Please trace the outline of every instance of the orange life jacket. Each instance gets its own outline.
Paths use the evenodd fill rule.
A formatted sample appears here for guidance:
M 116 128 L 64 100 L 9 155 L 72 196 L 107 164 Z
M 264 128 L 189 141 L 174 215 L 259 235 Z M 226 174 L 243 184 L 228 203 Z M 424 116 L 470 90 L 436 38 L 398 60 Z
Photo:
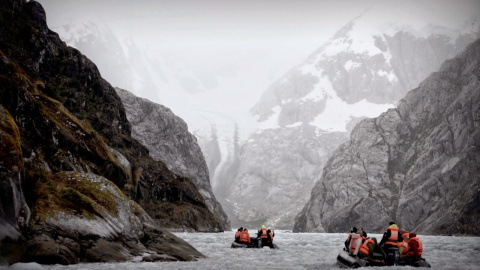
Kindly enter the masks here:
M 404 250 L 403 254 L 413 255 L 417 255 L 417 257 L 420 257 L 423 253 L 423 244 L 419 237 L 413 237 L 408 240 L 409 244 L 411 242 L 409 241 L 414 241 L 418 243 L 418 254 L 414 254 L 413 251 L 411 251 L 409 246 Z
M 356 249 L 356 241 L 359 239 L 361 239 L 361 236 L 357 234 L 356 235 L 356 236 L 352 238 L 351 239 L 350 248 L 352 249 L 350 250 L 352 254 L 353 253 L 354 253 Z
M 241 232 L 240 238 L 239 242 L 250 243 L 250 237 L 248 231 L 245 230 Z
M 386 245 L 390 245 L 397 246 L 398 244 L 398 234 L 399 228 L 394 228 L 390 227 L 386 230 L 390 230 L 390 236 L 385 243 Z
M 236 240 L 239 236 L 240 237 L 242 232 L 238 231 L 235 233 L 235 238 Z
M 366 239 L 366 240 L 361 246 L 359 250 L 359 252 L 361 252 L 367 255 L 369 255 L 370 250 L 368 246 L 368 243 L 370 243 L 374 245 L 374 241 L 371 239 Z
M 267 233 L 267 229 L 265 228 L 266 229 L 261 229 L 262 233 L 260 236 L 260 238 L 264 239 L 262 238 L 268 238 Z

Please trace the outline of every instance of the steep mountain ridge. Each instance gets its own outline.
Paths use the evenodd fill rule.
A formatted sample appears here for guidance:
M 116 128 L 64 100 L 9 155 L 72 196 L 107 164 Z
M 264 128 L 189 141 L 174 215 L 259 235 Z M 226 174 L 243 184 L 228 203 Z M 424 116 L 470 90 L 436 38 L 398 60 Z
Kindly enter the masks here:
M 219 228 L 219 224 L 206 205 L 203 197 L 190 179 L 171 172 L 164 163 L 156 161 L 149 157 L 147 148 L 131 137 L 131 127 L 120 99 L 111 85 L 103 79 L 95 65 L 77 50 L 66 46 L 55 33 L 48 29 L 44 8 L 37 1 L 7 0 L 0 7 L 0 81 L 1 139 L 0 186 L 2 192 L 0 224 L 0 263 L 10 263 L 20 260 L 67 264 L 88 261 L 122 261 L 142 258 L 146 261 L 165 260 L 193 260 L 203 256 L 189 244 L 161 229 L 157 225 L 198 230 L 197 224 L 203 224 L 204 228 Z
M 155 160 L 164 161 L 169 169 L 177 174 L 185 176 L 193 180 L 197 188 L 204 198 L 209 209 L 220 223 L 220 228 L 199 228 L 199 230 L 207 231 L 216 230 L 230 230 L 230 222 L 221 205 L 216 199 L 211 187 L 210 182 L 209 173 L 205 159 L 198 144 L 195 136 L 188 132 L 188 128 L 186 123 L 169 109 L 159 104 L 154 103 L 146 99 L 138 97 L 127 91 L 119 88 L 115 88 L 123 103 L 126 110 L 128 120 L 132 125 L 132 136 L 148 148 L 150 154 Z
M 280 126 L 290 125 L 298 122 L 313 123 L 326 130 L 332 129 L 331 125 L 323 126 L 317 121 L 328 105 L 334 101 L 353 105 L 365 100 L 371 107 L 383 104 L 394 104 L 432 72 L 438 69 L 443 61 L 456 55 L 480 35 L 480 19 L 475 17 L 468 21 L 463 29 L 453 29 L 443 26 L 426 26 L 420 30 L 412 29 L 408 25 L 383 23 L 377 26 L 368 21 L 372 17 L 367 13 L 353 20 L 336 33 L 332 38 L 315 52 L 302 64 L 295 67 L 271 86 L 262 96 L 260 100 L 252 109 L 252 113 L 258 116 L 260 121 L 264 121 L 271 117 L 277 118 Z M 339 125 L 332 128 L 336 131 L 344 131 L 344 125 L 350 116 L 363 116 L 357 111 L 351 111 L 352 106 L 348 114 L 342 117 Z M 292 117 L 292 111 L 296 112 Z
M 293 68 L 269 87 L 251 111 L 260 121 L 271 128 L 258 132 L 242 145 L 238 163 L 224 170 L 229 183 L 236 183 L 223 193 L 216 193 L 231 202 L 228 212 L 231 219 L 238 225 L 254 223 L 258 226 L 260 221 L 279 228 L 291 229 L 293 218 L 297 215 L 294 209 L 300 210 L 308 198 L 304 195 L 306 190 L 314 186 L 321 175 L 323 166 L 335 149 L 347 140 L 351 128 L 362 119 L 376 116 L 394 106 L 406 93 L 439 67 L 444 60 L 457 54 L 478 37 L 480 32 L 478 17 L 472 17 L 461 29 L 452 29 L 448 27 L 427 25 L 422 28 L 415 28 L 399 23 L 380 23 L 375 13 L 367 12 L 350 22 L 315 52 L 303 63 Z M 241 186 L 253 191 L 249 194 L 243 194 L 236 189 Z M 266 199 L 269 207 L 256 207 L 251 211 L 253 205 L 263 205 Z M 277 198 L 297 198 L 287 203 Z M 271 152 L 269 159 L 262 159 L 262 154 Z M 311 159 L 313 153 L 321 153 L 320 158 Z M 305 126 L 311 126 L 312 132 L 304 132 Z M 303 172 L 299 179 L 297 172 Z M 268 193 L 275 193 L 274 198 Z
M 460 233 L 478 235 L 480 195 L 480 161 L 480 40 L 476 40 L 457 56 L 445 62 L 438 72 L 433 73 L 416 88 L 409 92 L 396 108 L 389 110 L 376 118 L 364 120 L 355 127 L 348 142 L 342 144 L 328 161 L 321 179 L 317 183 L 312 191 L 311 198 L 296 219 L 294 231 L 339 232 L 347 231 L 351 226 L 360 226 L 371 232 L 381 232 L 389 221 L 394 220 L 403 228 L 426 234 L 456 234 Z

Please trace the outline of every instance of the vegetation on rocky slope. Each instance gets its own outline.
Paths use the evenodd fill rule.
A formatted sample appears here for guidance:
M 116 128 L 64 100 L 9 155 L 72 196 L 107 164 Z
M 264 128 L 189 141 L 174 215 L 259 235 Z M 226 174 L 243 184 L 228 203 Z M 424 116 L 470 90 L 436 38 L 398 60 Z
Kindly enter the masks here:
M 131 129 L 122 104 L 114 89 L 101 76 L 95 65 L 78 51 L 65 45 L 56 34 L 47 28 L 45 11 L 36 1 L 5 0 L 0 7 L 0 136 L 2 140 L 0 156 L 0 188 L 1 196 L 0 237 L 0 263 L 29 260 L 45 263 L 75 263 L 81 261 L 114 261 L 129 260 L 138 255 L 150 253 L 144 260 L 190 260 L 203 256 L 187 243 L 160 229 L 158 225 L 195 231 L 198 223 L 208 223 L 211 228 L 219 225 L 191 180 L 174 174 L 164 164 L 149 157 L 147 149 L 131 137 Z M 110 226 L 115 234 L 102 234 L 102 230 Z M 75 220 L 84 222 L 84 228 L 75 227 Z M 19 250 L 9 254 L 3 253 L 7 248 Z M 120 229 L 130 227 L 132 231 Z

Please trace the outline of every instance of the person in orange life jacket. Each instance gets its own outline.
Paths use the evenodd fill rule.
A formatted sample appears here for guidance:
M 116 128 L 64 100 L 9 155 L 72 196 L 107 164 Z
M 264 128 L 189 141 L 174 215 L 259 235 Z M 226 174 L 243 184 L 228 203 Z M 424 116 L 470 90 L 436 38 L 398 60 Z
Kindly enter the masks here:
M 408 261 L 410 260 L 413 261 L 420 259 L 423 253 L 423 243 L 415 233 L 410 233 L 409 236 L 408 245 L 406 249 L 404 251 L 405 256 L 405 260 Z
M 358 253 L 362 244 L 362 240 L 363 232 L 360 228 L 360 230 L 357 230 L 357 232 L 352 234 L 350 242 L 348 251 L 349 251 L 351 255 L 356 256 Z
M 358 255 L 361 258 L 368 257 L 372 257 L 373 255 L 373 253 L 377 245 L 377 239 L 374 237 L 370 238 L 366 238 L 366 239 L 361 246 L 359 250 Z M 367 237 L 365 232 L 364 236 Z
M 268 233 L 266 227 L 263 225 L 261 225 L 261 229 L 259 230 L 257 234 L 257 238 L 261 239 L 262 245 L 263 246 L 270 246 L 274 245 L 270 242 L 269 241 Z
M 263 225 L 262 224 L 260 230 L 258 230 L 257 234 L 257 238 L 267 238 L 267 230 L 265 226 Z
M 348 236 L 345 242 L 345 250 L 349 250 L 350 243 L 352 234 L 355 233 L 357 233 L 357 228 L 355 227 L 353 227 L 348 235 Z
M 239 238 L 239 242 L 242 243 L 248 243 L 249 245 L 250 241 L 250 236 L 247 229 L 245 228 L 241 233 L 240 237 Z
M 272 231 L 269 229 L 267 229 L 267 242 L 270 247 L 273 248 L 273 239 L 275 235 L 273 231 L 273 234 Z
M 262 246 L 265 245 L 267 245 L 268 238 L 267 229 L 263 224 L 261 227 L 260 225 L 260 230 L 258 230 L 257 237 L 258 239 L 259 237 L 262 241 Z
M 240 227 L 235 234 L 235 242 L 239 242 L 239 240 L 243 230 L 243 227 Z
M 399 234 L 399 229 L 395 222 L 390 222 L 388 227 L 383 235 L 381 242 L 379 243 L 380 247 L 382 244 L 386 250 L 389 247 L 398 247 L 398 242 L 402 242 L 403 240 L 402 236 L 400 235 Z
M 404 252 L 404 250 L 408 247 L 409 233 L 408 231 L 402 230 L 400 231 L 400 235 L 401 235 L 403 240 L 402 242 L 398 244 L 400 258 L 403 259 L 405 259 L 402 257 L 405 257 Z

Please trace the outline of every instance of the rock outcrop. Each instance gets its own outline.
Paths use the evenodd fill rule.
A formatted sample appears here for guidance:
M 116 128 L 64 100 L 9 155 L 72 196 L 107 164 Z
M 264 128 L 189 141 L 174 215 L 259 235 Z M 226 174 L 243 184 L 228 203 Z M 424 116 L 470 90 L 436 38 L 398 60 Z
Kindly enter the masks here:
M 52 174 L 48 173 L 38 175 L 40 179 L 34 184 L 36 200 L 32 205 L 32 220 L 27 235 L 28 243 L 24 257 L 24 261 L 34 261 L 44 264 L 70 264 L 84 261 L 93 262 L 116 262 L 137 260 L 150 261 L 156 260 L 165 261 L 190 260 L 204 256 L 186 242 L 158 228 L 146 212 L 136 203 L 125 196 L 112 182 L 97 174 L 68 171 Z
M 47 28 L 45 11 L 37 1 L 5 0 L 0 7 L 0 135 L 1 139 L 0 170 L 1 197 L 0 238 L 1 263 L 12 263 L 19 260 L 38 261 L 44 263 L 72 263 L 89 261 L 156 260 L 194 260 L 202 255 L 187 243 L 159 228 L 158 225 L 197 230 L 197 226 L 218 227 L 218 223 L 206 205 L 203 197 L 190 179 L 171 172 L 164 163 L 153 160 L 148 154 L 148 149 L 131 137 L 131 127 L 120 99 L 111 85 L 102 78 L 95 65 L 77 50 L 66 46 L 55 33 Z
M 194 135 L 189 132 L 187 125 L 181 118 L 177 116 L 169 109 L 164 106 L 152 102 L 147 99 L 138 97 L 127 91 L 116 87 L 117 93 L 122 100 L 127 114 L 127 118 L 132 125 L 132 136 L 148 148 L 151 156 L 156 160 L 163 161 L 167 166 L 171 170 L 175 173 L 192 179 L 200 193 L 202 194 L 209 209 L 218 221 L 220 226 L 211 228 L 205 227 L 200 227 L 196 230 L 203 231 L 219 231 L 230 230 L 230 222 L 221 205 L 216 199 L 211 187 L 210 182 L 209 173 L 205 159 Z
M 420 83 L 419 87 L 410 91 L 395 109 L 391 109 L 376 118 L 364 120 L 357 125 L 351 134 L 350 140 L 339 147 L 325 167 L 322 177 L 317 183 L 312 191 L 310 200 L 296 219 L 294 231 L 321 232 L 345 232 L 352 226 L 360 226 L 371 232 L 381 232 L 390 221 L 394 220 L 403 228 L 426 234 L 467 234 L 480 235 L 480 119 L 480 40 L 476 40 L 464 51 L 454 58 L 445 62 L 439 70 Z

